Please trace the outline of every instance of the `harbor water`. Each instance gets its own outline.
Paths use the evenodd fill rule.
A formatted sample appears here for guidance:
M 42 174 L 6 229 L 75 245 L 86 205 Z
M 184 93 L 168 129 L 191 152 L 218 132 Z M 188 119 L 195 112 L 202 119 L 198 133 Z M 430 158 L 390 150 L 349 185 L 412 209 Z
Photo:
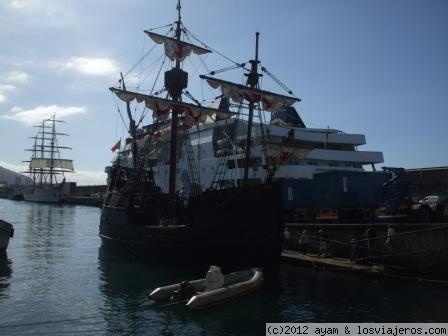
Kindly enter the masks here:
M 146 297 L 150 290 L 157 286 L 205 276 L 207 268 L 193 268 L 187 264 L 177 265 L 140 259 L 103 249 L 98 234 L 100 208 L 69 205 L 50 205 L 0 200 L 0 217 L 14 225 L 15 232 L 5 256 L 0 259 L 0 335 L 235 335 L 264 335 L 266 322 L 448 322 L 448 287 L 436 287 L 386 279 L 382 280 L 299 267 L 285 264 L 267 272 L 264 287 L 245 297 L 202 311 L 187 311 L 183 305 L 153 303 Z

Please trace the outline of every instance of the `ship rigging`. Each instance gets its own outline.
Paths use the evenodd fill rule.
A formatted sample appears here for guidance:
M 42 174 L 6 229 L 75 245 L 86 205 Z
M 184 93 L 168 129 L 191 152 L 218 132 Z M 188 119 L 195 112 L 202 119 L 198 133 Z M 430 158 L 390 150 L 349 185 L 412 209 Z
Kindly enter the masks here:
M 61 123 L 64 121 L 58 120 L 54 115 L 50 118 L 44 119 L 39 126 L 35 126 L 38 130 L 36 136 L 30 138 L 34 140 L 33 147 L 27 151 L 31 151 L 31 159 L 24 162 L 29 162 L 29 169 L 24 173 L 28 173 L 33 182 L 32 187 L 24 191 L 24 199 L 28 201 L 57 203 L 60 202 L 63 186 L 65 182 L 65 173 L 73 172 L 73 160 L 61 158 L 60 149 L 71 149 L 70 147 L 60 146 L 57 139 L 58 136 L 67 136 L 67 134 L 57 132 L 56 127 L 56 123 Z
M 280 255 L 282 234 L 280 184 L 269 181 L 253 184 L 249 178 L 252 145 L 254 141 L 252 134 L 254 110 L 256 106 L 267 111 L 276 111 L 283 107 L 291 105 L 300 99 L 261 90 L 258 83 L 258 36 L 257 32 L 255 57 L 248 72 L 246 85 L 241 85 L 207 76 L 200 77 L 214 88 L 221 88 L 221 101 L 232 100 L 240 105 L 240 111 L 246 101 L 249 113 L 246 121 L 223 105 L 207 107 L 202 105 L 188 90 L 188 74 L 183 68 L 184 62 L 191 53 L 204 54 L 212 52 L 210 48 L 198 46 L 180 39 L 189 30 L 181 23 L 180 0 L 177 7 L 178 18 L 174 25 L 172 37 L 160 35 L 148 30 L 144 32 L 157 44 L 163 44 L 166 56 L 173 62 L 173 66 L 164 73 L 164 86 L 160 91 L 147 93 L 128 90 L 123 75 L 118 86 L 109 89 L 124 102 L 129 119 L 128 131 L 131 137 L 127 141 L 128 159 L 125 165 L 126 157 L 121 154 L 109 169 L 109 185 L 101 216 L 100 235 L 104 244 L 118 246 L 146 256 L 162 255 L 195 255 L 195 261 L 210 258 L 227 261 L 241 255 L 262 262 L 277 260 Z M 197 164 L 200 160 L 200 152 L 192 149 L 194 141 L 188 132 L 205 124 L 222 123 L 232 123 L 241 120 L 241 127 L 245 127 L 246 141 L 241 146 L 241 156 L 245 163 L 243 182 L 236 186 L 227 186 L 217 183 L 215 188 L 202 186 L 198 180 Z M 164 156 L 169 170 L 167 192 L 155 183 L 153 167 L 157 164 L 152 157 L 155 152 Z M 146 127 L 139 127 L 142 117 L 137 124 L 132 115 L 131 104 L 134 100 L 152 111 L 156 122 Z M 181 155 L 187 155 L 189 188 L 188 195 L 178 190 L 179 169 L 178 163 Z M 216 165 L 211 168 L 217 171 L 223 167 Z M 166 142 L 159 139 L 163 134 L 167 137 Z M 193 102 L 183 101 L 186 96 Z M 183 151 L 178 151 L 181 143 Z

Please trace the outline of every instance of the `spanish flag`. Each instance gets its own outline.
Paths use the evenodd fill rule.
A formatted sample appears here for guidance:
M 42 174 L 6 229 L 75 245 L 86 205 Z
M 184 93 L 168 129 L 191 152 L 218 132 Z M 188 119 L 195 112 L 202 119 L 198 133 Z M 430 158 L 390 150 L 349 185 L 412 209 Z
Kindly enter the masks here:
M 114 152 L 118 149 L 120 149 L 121 145 L 121 138 L 111 149 L 112 152 Z

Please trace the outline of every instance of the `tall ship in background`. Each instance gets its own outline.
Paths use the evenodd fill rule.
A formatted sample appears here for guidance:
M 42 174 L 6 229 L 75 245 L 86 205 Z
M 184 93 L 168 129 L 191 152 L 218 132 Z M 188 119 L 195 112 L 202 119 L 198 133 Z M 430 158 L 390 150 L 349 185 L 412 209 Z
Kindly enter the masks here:
M 67 136 L 67 134 L 56 132 L 56 123 L 60 123 L 64 121 L 58 120 L 54 115 L 50 118 L 42 120 L 40 125 L 35 126 L 38 130 L 35 136 L 31 137 L 34 141 L 33 147 L 28 150 L 32 152 L 30 161 L 24 161 L 29 163 L 29 169 L 24 173 L 28 173 L 33 182 L 32 186 L 25 189 L 23 193 L 24 200 L 34 202 L 59 203 L 64 192 L 65 178 L 65 173 L 74 172 L 72 160 L 61 158 L 60 149 L 71 149 L 71 148 L 58 145 L 58 136 Z

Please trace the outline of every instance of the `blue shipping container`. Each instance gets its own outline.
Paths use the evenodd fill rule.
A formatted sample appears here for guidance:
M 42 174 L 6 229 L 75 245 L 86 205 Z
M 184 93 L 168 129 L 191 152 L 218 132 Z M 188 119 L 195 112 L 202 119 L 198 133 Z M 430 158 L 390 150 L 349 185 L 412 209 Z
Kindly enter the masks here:
M 382 186 L 385 178 L 383 172 L 367 172 L 345 171 L 332 171 L 320 173 L 313 176 L 315 184 L 313 196 L 315 208 L 372 208 L 377 207 L 381 204 L 383 191 Z
M 314 185 L 314 181 L 310 179 L 282 179 L 282 194 L 283 206 L 285 210 L 292 210 L 298 208 L 312 208 L 314 205 L 313 194 Z

